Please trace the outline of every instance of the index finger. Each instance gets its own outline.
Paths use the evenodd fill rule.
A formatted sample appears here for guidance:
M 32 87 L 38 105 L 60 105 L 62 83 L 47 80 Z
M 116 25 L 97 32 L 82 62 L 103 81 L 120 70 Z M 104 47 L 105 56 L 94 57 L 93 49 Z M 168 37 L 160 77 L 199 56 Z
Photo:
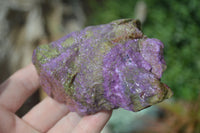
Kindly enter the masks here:
M 39 78 L 37 74 L 37 72 L 33 64 L 31 64 L 26 67 L 21 69 L 16 72 L 1 85 L 0 86 L 0 104 L 12 112 L 16 112 L 22 105 L 28 97 L 36 91 L 39 86 Z

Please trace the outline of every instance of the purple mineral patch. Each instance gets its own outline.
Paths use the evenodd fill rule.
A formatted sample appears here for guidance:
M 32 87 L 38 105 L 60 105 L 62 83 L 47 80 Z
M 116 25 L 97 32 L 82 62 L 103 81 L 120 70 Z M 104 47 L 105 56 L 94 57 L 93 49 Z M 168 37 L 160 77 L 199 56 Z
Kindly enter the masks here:
M 166 66 L 163 55 L 163 50 L 164 46 L 162 42 L 157 39 L 146 38 L 141 31 L 140 24 L 138 21 L 130 19 L 123 19 L 114 21 L 108 24 L 87 27 L 81 31 L 71 33 L 58 40 L 47 45 L 42 45 L 35 49 L 33 56 L 33 62 L 39 74 L 41 85 L 48 95 L 60 102 L 64 103 L 69 107 L 71 111 L 75 111 L 81 114 L 91 114 L 103 110 L 110 110 L 118 108 L 123 108 L 132 111 L 138 111 L 171 97 L 172 93 L 169 87 L 160 81 L 163 72 L 166 68 Z

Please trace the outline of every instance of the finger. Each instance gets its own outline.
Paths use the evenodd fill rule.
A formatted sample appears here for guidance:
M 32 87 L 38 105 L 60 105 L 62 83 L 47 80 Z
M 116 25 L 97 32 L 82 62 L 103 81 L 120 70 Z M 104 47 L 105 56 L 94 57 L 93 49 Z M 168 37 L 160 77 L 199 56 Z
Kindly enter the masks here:
M 52 126 L 56 124 L 57 120 L 58 121 L 69 112 L 68 108 L 63 104 L 61 104 L 57 102 L 51 98 L 50 97 L 46 97 L 45 99 L 28 112 L 22 119 L 28 123 L 33 127 L 37 129 L 37 130 L 41 132 L 45 132 L 49 130 Z
M 82 119 L 78 124 L 75 129 L 74 129 L 72 133 L 97 133 L 101 132 L 101 131 L 109 119 L 112 113 L 111 111 L 109 112 L 103 111 L 105 112 L 99 112 L 93 115 L 86 116 L 85 115 Z
M 0 106 L 0 126 L 1 124 L 0 129 L 0 133 L 39 133 L 39 132 L 31 127 L 22 120 L 17 117 L 17 116 L 10 112 L 6 109 Z
M 81 116 L 74 112 L 70 112 L 69 114 L 64 117 L 59 121 L 58 121 L 54 127 L 47 132 L 50 133 L 59 133 L 57 132 L 62 133 L 71 133 L 72 131 L 78 123 L 80 121 L 81 117 Z
M 26 67 L 16 72 L 7 80 L 0 86 L 0 91 L 1 89 L 0 96 L 0 104 L 12 112 L 16 112 L 21 106 L 28 97 L 35 92 L 35 91 L 39 86 L 39 79 L 36 71 L 34 66 L 31 64 Z

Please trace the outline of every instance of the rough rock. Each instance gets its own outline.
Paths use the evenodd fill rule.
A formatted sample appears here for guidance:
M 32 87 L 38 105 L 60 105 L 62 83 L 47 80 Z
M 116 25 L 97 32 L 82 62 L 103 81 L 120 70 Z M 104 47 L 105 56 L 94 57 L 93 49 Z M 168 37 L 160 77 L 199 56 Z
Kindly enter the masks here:
M 103 110 L 110 110 L 118 108 L 123 108 L 132 111 L 138 111 L 157 103 L 161 102 L 165 99 L 171 97 L 172 93 L 169 87 L 160 81 L 163 72 L 166 68 L 166 66 L 163 55 L 163 50 L 164 46 L 162 42 L 157 39 L 151 38 L 147 38 L 142 32 L 140 28 L 140 24 L 138 21 L 130 19 L 120 19 L 122 20 L 117 20 L 110 23 L 96 26 L 91 26 L 87 27 L 81 31 L 74 32 L 67 35 L 58 40 L 46 45 L 41 45 L 33 51 L 33 62 L 39 74 L 42 87 L 48 95 L 60 102 L 64 103 L 69 107 L 71 111 L 75 111 L 81 114 L 91 114 Z

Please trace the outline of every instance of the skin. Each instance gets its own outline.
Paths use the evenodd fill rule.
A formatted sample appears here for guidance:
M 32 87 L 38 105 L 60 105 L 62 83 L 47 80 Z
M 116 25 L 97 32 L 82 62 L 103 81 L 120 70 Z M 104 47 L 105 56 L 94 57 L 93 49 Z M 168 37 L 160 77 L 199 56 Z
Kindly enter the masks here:
M 86 116 L 81 116 L 74 112 L 70 112 L 67 107 L 67 106 L 57 102 L 51 98 L 47 97 L 42 101 L 35 106 L 26 114 L 21 118 L 15 115 L 15 112 L 19 109 L 29 96 L 33 94 L 39 87 L 39 79 L 36 71 L 34 66 L 31 64 L 26 67 L 16 72 L 8 79 L 0 85 L 0 133 L 20 133 L 24 132 L 29 133 L 43 133 L 41 132 L 53 133 L 100 133 L 103 128 L 111 116 L 112 112 L 99 112 L 95 114 Z

